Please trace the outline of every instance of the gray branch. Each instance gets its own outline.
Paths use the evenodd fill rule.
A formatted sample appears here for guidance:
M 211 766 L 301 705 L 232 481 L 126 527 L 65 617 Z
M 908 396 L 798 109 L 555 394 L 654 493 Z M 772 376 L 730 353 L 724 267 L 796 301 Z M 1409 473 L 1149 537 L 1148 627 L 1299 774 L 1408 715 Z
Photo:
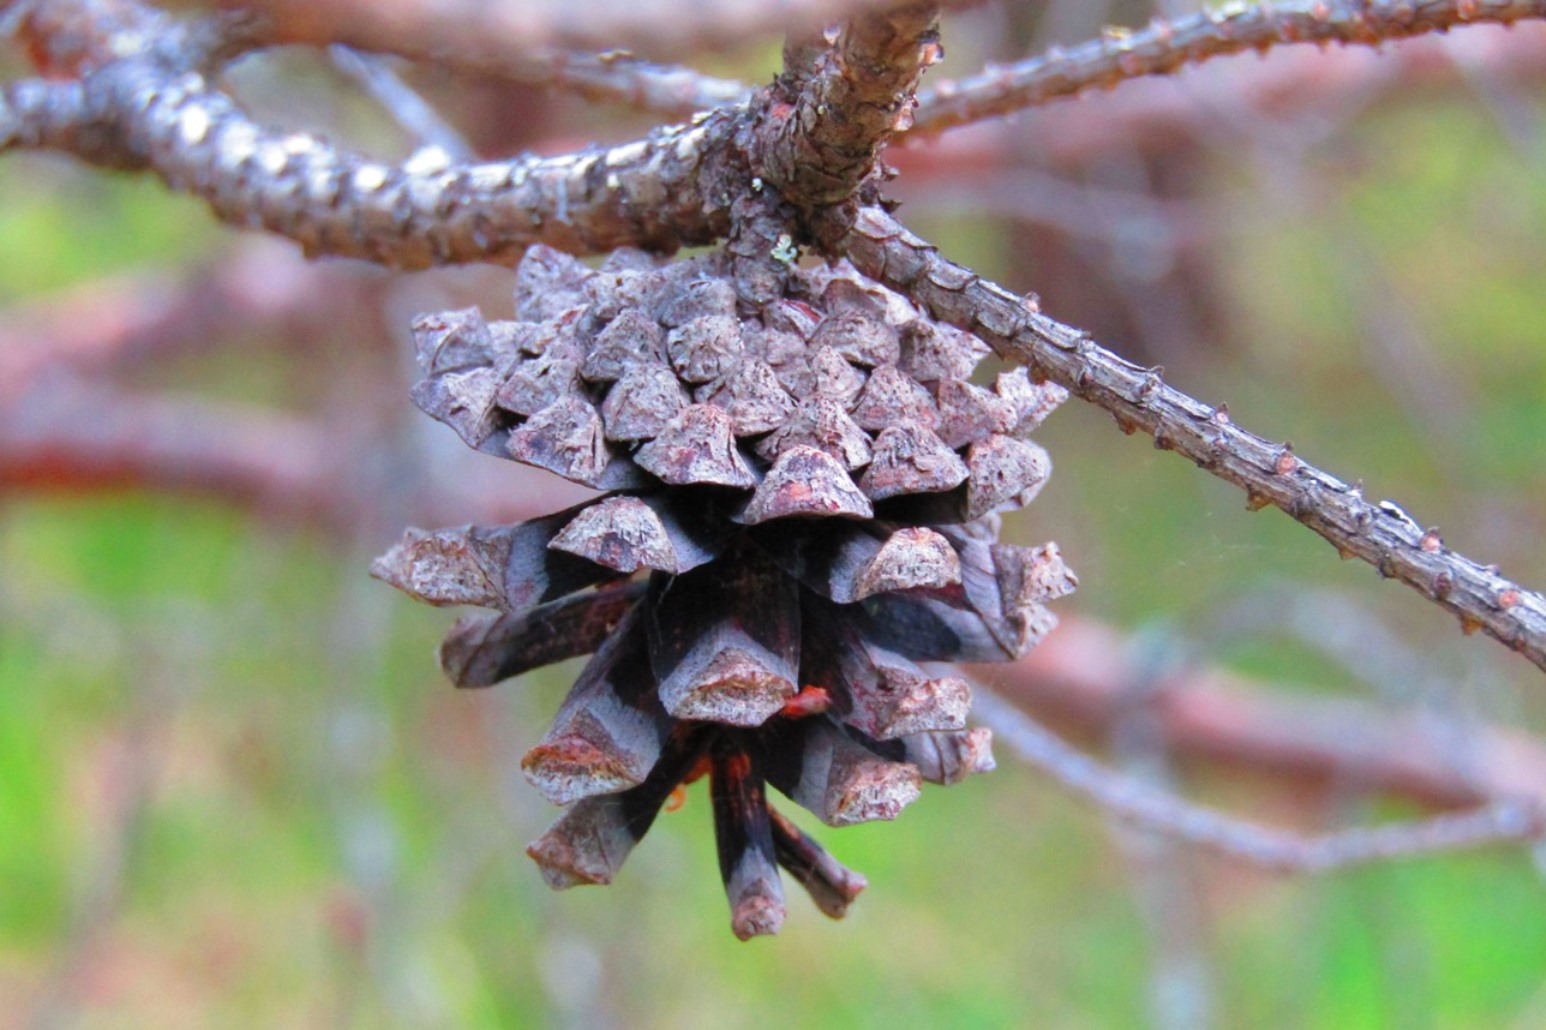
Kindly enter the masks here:
M 79 82 L 69 81 L 58 82 L 30 79 L 0 86 L 0 153 L 14 149 L 52 149 L 70 152 L 94 163 L 121 168 L 138 167 L 137 162 L 123 152 L 110 128 L 96 121 L 87 102 L 87 93 Z
M 724 179 L 718 166 L 731 159 L 731 134 L 745 119 L 745 108 L 723 108 L 690 124 L 659 129 L 646 140 L 564 156 L 457 165 L 441 148 L 424 148 L 401 165 L 376 162 L 307 134 L 270 129 L 255 123 L 201 73 L 173 60 L 179 34 L 208 38 L 209 21 L 185 27 L 141 5 L 115 4 L 115 38 L 86 41 L 93 61 L 80 82 L 63 85 L 28 82 L 7 87 L 0 101 L 0 149 L 28 146 L 62 149 L 95 164 L 152 170 L 172 188 L 200 196 L 223 221 L 277 233 L 300 243 L 308 254 L 363 258 L 402 270 L 465 262 L 513 263 L 530 244 L 543 243 L 575 253 L 604 253 L 625 245 L 668 251 L 721 238 L 729 229 L 729 187 L 709 196 L 704 188 Z M 97 7 L 93 0 L 68 0 L 48 7 L 64 35 L 70 11 L 89 18 Z
M 913 97 L 922 73 L 943 53 L 938 42 L 938 5 L 931 3 L 913 3 L 855 17 L 845 25 L 834 45 L 822 53 L 814 72 L 802 67 L 789 68 L 773 88 L 772 102 L 759 112 L 758 145 L 753 161 L 761 175 L 781 190 L 785 198 L 801 208 L 837 203 L 852 195 L 874 166 L 879 150 L 894 133 L 911 125 Z M 809 46 L 796 46 L 785 58 L 803 64 L 809 55 Z
M 1470 24 L 1513 22 L 1546 17 L 1546 0 L 1295 0 L 1285 3 L 1264 3 L 1210 9 L 1172 21 L 1157 20 L 1141 31 L 1110 30 L 1102 37 L 1066 50 L 1054 48 L 1039 56 L 920 92 L 914 132 L 932 132 L 1005 114 L 1097 88 L 1111 88 L 1128 79 L 1172 73 L 1215 57 L 1294 43 L 1375 45 Z
M 1425 529 L 1391 502 L 1369 503 L 1358 485 L 1349 485 L 1298 458 L 1289 444 L 1268 441 L 1233 424 L 1226 407 L 1206 405 L 1164 383 L 1161 369 L 1139 367 L 1100 347 L 1090 336 L 1041 314 L 1034 304 L 948 260 L 877 207 L 831 217 L 823 230 L 828 248 L 847 255 L 860 270 L 913 298 L 937 318 L 977 334 L 1007 359 L 1026 366 L 1035 377 L 1053 381 L 1112 414 L 1124 432 L 1151 435 L 1157 448 L 1180 453 L 1214 475 L 1245 490 L 1251 511 L 1275 505 L 1330 542 L 1344 558 L 1358 557 L 1459 617 L 1466 633 L 1482 630 L 1546 671 L 1546 599 L 1503 578 L 1494 566 L 1485 566 L 1447 548 L 1436 529 Z

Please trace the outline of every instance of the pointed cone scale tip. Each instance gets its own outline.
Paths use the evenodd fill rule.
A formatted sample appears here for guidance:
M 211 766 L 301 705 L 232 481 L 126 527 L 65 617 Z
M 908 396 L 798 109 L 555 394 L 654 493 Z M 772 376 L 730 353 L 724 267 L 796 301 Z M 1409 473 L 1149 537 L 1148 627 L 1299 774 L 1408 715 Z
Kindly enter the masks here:
M 816 350 L 810 357 L 808 366 L 811 379 L 811 387 L 817 395 L 834 400 L 845 409 L 854 403 L 866 384 L 866 377 L 832 347 L 823 347 Z
M 526 753 L 521 762 L 522 774 L 547 800 L 557 805 L 568 805 L 585 797 L 618 792 L 640 784 L 648 770 L 630 768 L 629 756 L 611 747 L 598 746 L 596 742 L 578 734 L 570 734 L 541 743 Z
M 908 761 L 916 766 L 925 781 L 942 785 L 953 785 L 971 775 L 991 772 L 997 767 L 992 752 L 992 734 L 989 729 L 980 727 L 969 730 L 919 734 L 905 739 Z
M 629 441 L 650 439 L 662 433 L 689 401 L 674 373 L 663 364 L 649 363 L 628 369 L 610 388 L 602 404 L 601 411 L 607 437 L 612 440 Z
M 591 274 L 590 270 L 570 255 L 543 244 L 537 244 L 528 248 L 516 268 L 517 281 L 515 291 L 516 315 L 523 320 L 540 321 L 557 315 L 579 299 L 578 289 Z
M 1058 599 L 1074 592 L 1078 585 L 1077 575 L 1066 565 L 1057 542 L 1050 541 L 1038 547 L 1023 548 L 1012 545 L 994 545 L 993 550 L 996 566 L 1003 568 L 1002 554 L 1012 549 L 1017 558 L 1017 570 L 1021 578 L 1020 589 L 1015 595 L 1031 601 L 1046 601 Z
M 1001 435 L 993 435 L 973 444 L 968 452 L 967 465 L 970 471 L 967 490 L 967 519 L 975 519 L 1011 502 L 1028 503 L 1051 473 L 1051 461 L 1045 450 L 1038 445 Z
M 979 362 L 992 351 L 974 336 L 949 327 L 920 319 L 909 322 L 901 327 L 901 366 L 914 378 L 922 382 L 968 380 Z
M 830 317 L 823 321 L 812 338 L 813 345 L 831 346 L 844 358 L 856 364 L 871 366 L 878 366 L 896 363 L 900 356 L 900 341 L 897 329 L 883 321 L 859 311 L 850 310 Z
M 693 320 L 671 331 L 667 339 L 667 351 L 671 365 L 682 379 L 695 383 L 708 382 L 728 373 L 738 364 L 744 351 L 740 324 L 733 315 L 707 315 Z
M 614 318 L 597 334 L 580 367 L 580 375 L 592 381 L 613 381 L 625 374 L 629 369 L 645 363 L 656 363 L 664 361 L 664 333 L 655 321 L 636 309 L 625 309 Z
M 556 536 L 549 546 L 584 558 L 622 573 L 633 573 L 642 567 L 672 573 L 679 572 L 677 556 L 668 531 L 658 514 L 644 502 L 634 496 L 611 497 L 585 509 Z
M 429 533 L 416 529 L 407 529 L 401 541 L 371 564 L 370 574 L 421 601 L 440 606 L 467 604 L 497 608 L 504 600 L 499 573 L 508 557 L 510 543 L 496 535 L 480 538 L 472 526 Z
M 909 761 L 900 761 L 882 757 L 850 736 L 833 723 L 812 720 L 797 728 L 805 741 L 798 757 L 798 770 L 790 780 L 790 770 L 779 771 L 773 782 L 792 799 L 830 826 L 841 827 L 869 821 L 893 819 L 921 793 L 920 771 Z
M 809 888 L 812 899 L 823 913 L 832 919 L 841 919 L 846 917 L 848 910 L 860 894 L 869 886 L 867 878 L 863 874 L 844 868 L 819 895 L 816 890 Z
M 420 410 L 453 429 L 468 446 L 478 450 L 510 419 L 495 407 L 495 398 L 500 385 L 498 373 L 491 368 L 481 367 L 439 374 L 418 382 L 410 390 L 410 398 Z
M 493 345 L 492 335 L 478 308 L 470 308 L 420 315 L 414 319 L 411 330 L 414 339 L 417 362 L 426 374 L 433 374 L 447 370 L 487 362 Z
M 1064 388 L 1052 382 L 1031 383 L 1024 367 L 999 374 L 994 385 L 994 393 L 1009 405 L 1014 414 L 1015 424 L 1012 430 L 1014 435 L 1022 437 L 1036 429 L 1057 408 L 1068 399 L 1070 393 Z
M 854 469 L 871 462 L 872 452 L 870 437 L 847 415 L 842 404 L 832 398 L 818 395 L 804 401 L 786 423 L 756 446 L 757 453 L 770 462 L 774 461 L 785 451 L 798 446 L 814 447 L 836 457 L 846 469 Z
M 862 874 L 849 870 L 828 858 L 828 863 L 835 868 L 822 870 L 820 878 L 811 873 L 799 880 L 813 902 L 822 913 L 832 919 L 843 919 L 856 899 L 868 886 L 868 881 Z
M 943 492 L 953 489 L 969 477 L 968 465 L 932 431 L 922 426 L 893 426 L 882 431 L 876 440 L 873 460 L 859 480 L 860 488 L 873 500 L 878 501 L 906 494 Z
M 939 414 L 927 390 L 893 365 L 885 365 L 874 370 L 857 399 L 850 416 L 863 429 L 876 432 L 896 424 L 914 424 L 932 429 L 938 425 Z
M 969 685 L 963 680 L 951 676 L 924 682 L 896 699 L 877 728 L 881 739 L 891 739 L 918 733 L 960 730 L 964 728 L 970 709 L 971 695 Z
M 793 682 L 771 671 L 760 661 L 743 651 L 732 648 L 720 652 L 689 677 L 671 677 L 661 686 L 661 699 L 669 713 L 677 719 L 706 721 L 745 727 L 759 726 L 781 710 L 786 702 L 799 691 Z
M 506 411 L 525 416 L 535 415 L 566 397 L 580 396 L 577 361 L 564 355 L 566 350 L 555 343 L 548 352 L 518 364 L 498 386 L 494 396 L 494 403 Z
M 734 433 L 739 436 L 753 435 L 772 431 L 786 422 L 794 410 L 795 402 L 780 384 L 772 369 L 761 359 L 749 358 L 742 361 L 730 375 L 704 389 L 701 395 L 702 400 L 725 409 L 731 419 Z
M 743 897 L 734 907 L 732 914 L 732 930 L 739 940 L 746 941 L 758 936 L 769 936 L 777 934 L 784 923 L 786 912 L 783 898 L 769 893 L 753 893 Z
M 756 486 L 757 478 L 737 448 L 729 415 L 714 405 L 694 404 L 681 411 L 657 437 L 639 449 L 635 456 L 637 464 L 671 486 L 700 484 L 744 488 Z
M 919 587 L 941 587 L 961 582 L 962 572 L 959 556 L 941 534 L 925 527 L 899 529 L 887 539 L 880 550 L 859 575 L 855 588 L 855 601 L 880 593 Z
M 505 449 L 514 460 L 550 471 L 584 485 L 599 486 L 612 458 L 611 450 L 605 440 L 601 418 L 593 406 L 581 397 L 568 396 L 550 405 L 511 433 Z
M 842 464 L 825 452 L 812 447 L 796 446 L 783 451 L 754 494 L 742 515 L 742 522 L 753 524 L 793 516 L 840 517 L 866 519 L 874 516 L 870 502 L 852 481 Z
M 553 890 L 563 890 L 578 886 L 610 884 L 615 874 L 606 864 L 576 848 L 571 840 L 561 834 L 555 833 L 556 827 L 528 846 L 526 852 L 538 865 L 544 882 Z
M 836 797 L 831 798 L 825 820 L 832 826 L 847 826 L 876 820 L 891 821 L 921 795 L 920 772 L 910 764 L 878 761 L 864 766 L 846 779 Z
M 1006 433 L 1015 427 L 1017 416 L 1010 403 L 977 385 L 965 381 L 950 380 L 939 384 L 939 424 L 936 430 L 941 439 L 951 448 L 961 448 L 994 433 Z

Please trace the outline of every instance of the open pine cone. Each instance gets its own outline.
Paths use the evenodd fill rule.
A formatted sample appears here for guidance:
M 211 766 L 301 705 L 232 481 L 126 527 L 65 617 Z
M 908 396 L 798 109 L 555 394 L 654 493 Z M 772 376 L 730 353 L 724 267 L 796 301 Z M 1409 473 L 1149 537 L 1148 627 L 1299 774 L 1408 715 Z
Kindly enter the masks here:
M 791 872 L 825 913 L 837 918 L 866 884 L 767 803 L 766 783 L 833 826 L 895 817 L 927 781 L 946 784 L 993 766 L 987 730 L 965 728 L 971 694 L 964 680 L 921 668 L 919 662 L 995 661 L 1019 658 L 1056 623 L 1043 604 L 1075 587 L 1054 543 L 1031 549 L 997 542 L 999 510 L 1029 502 L 1051 472 L 1045 451 L 1024 439 L 1067 395 L 1055 385 L 1031 383 L 1022 370 L 999 375 L 990 389 L 970 380 L 987 349 L 971 335 L 931 322 L 906 301 L 843 265 L 791 273 L 788 295 L 754 310 L 739 302 L 722 254 L 668 263 L 622 251 L 594 271 L 562 253 L 534 246 L 519 266 L 515 321 L 486 323 L 476 309 L 425 316 L 414 327 L 424 378 L 412 391 L 415 402 L 477 449 L 540 467 L 609 493 L 589 503 L 520 525 L 407 533 L 372 572 L 422 601 L 496 609 L 460 620 L 441 646 L 441 664 L 457 686 L 481 687 L 572 656 L 593 653 L 546 735 L 521 763 L 531 784 L 566 811 L 528 851 L 554 888 L 610 881 L 676 787 L 709 774 L 720 862 L 738 937 L 777 932 L 785 914 L 777 864 Z

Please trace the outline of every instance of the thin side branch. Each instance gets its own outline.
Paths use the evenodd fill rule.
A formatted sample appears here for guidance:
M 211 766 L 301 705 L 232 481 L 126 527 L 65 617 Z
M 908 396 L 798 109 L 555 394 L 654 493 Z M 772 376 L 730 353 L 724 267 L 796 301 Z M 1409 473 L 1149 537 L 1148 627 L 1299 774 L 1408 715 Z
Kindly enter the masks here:
M 467 52 L 436 52 L 425 46 L 424 41 L 406 38 L 393 45 L 390 55 L 535 86 L 567 91 L 593 102 L 611 103 L 678 118 L 727 105 L 744 104 L 751 99 L 754 89 L 745 83 L 711 76 L 686 66 L 648 62 L 625 51 L 556 51 L 516 57 L 479 50 Z M 332 48 L 361 53 L 372 53 L 361 47 L 333 44 Z
M 974 713 L 1023 760 L 1071 791 L 1115 816 L 1209 850 L 1280 872 L 1323 873 L 1352 866 L 1502 843 L 1524 843 L 1546 835 L 1546 809 L 1524 800 L 1503 801 L 1466 812 L 1311 837 L 1262 826 L 1209 809 L 1105 768 L 996 697 L 980 691 L 974 700 Z
M 1096 88 L 1110 88 L 1133 78 L 1169 74 L 1216 57 L 1293 43 L 1371 45 L 1447 30 L 1460 25 L 1490 23 L 1511 24 L 1519 20 L 1546 18 L 1545 0 L 1296 0 L 1289 3 L 1264 3 L 1211 9 L 1173 21 L 1156 21 L 1139 31 L 1111 30 L 1101 37 L 1067 50 L 1055 48 L 1037 57 L 954 82 L 945 82 L 921 93 L 913 132 L 931 132 L 1010 113 Z
M 395 72 L 390 57 L 358 51 L 342 45 L 328 47 L 328 54 L 333 64 L 379 104 L 418 146 L 436 146 L 457 163 L 467 162 L 476 156 L 462 135 Z
M 520 3 L 491 3 L 481 0 L 221 0 L 225 6 L 265 12 L 285 42 L 317 44 L 343 43 L 372 51 L 437 56 L 448 55 L 489 65 L 558 51 L 628 48 L 676 53 L 721 50 L 773 32 L 819 26 L 886 5 L 887 0 L 719 0 L 709 5 L 690 0 L 612 0 L 578 3 L 567 0 L 530 0 Z
M 1367 49 L 1345 49 L 1321 53 L 1306 49 L 1276 51 L 1271 60 L 1219 62 L 1193 73 L 1186 89 L 1166 88 L 1119 90 L 1079 104 L 1048 104 L 1011 129 L 1002 123 L 981 123 L 968 132 L 952 133 L 923 146 L 902 147 L 887 156 L 909 181 L 921 173 L 944 177 L 957 165 L 1000 165 L 1015 156 L 1032 151 L 1052 165 L 1089 162 L 1112 152 L 1158 152 L 1203 141 L 1228 143 L 1264 124 L 1294 123 L 1317 112 L 1345 110 L 1350 99 L 1366 104 L 1373 96 L 1409 105 L 1431 99 L 1433 88 L 1465 83 L 1466 69 L 1481 68 L 1526 88 L 1538 85 L 1546 75 L 1546 22 L 1532 22 L 1506 29 L 1496 26 L 1409 41 L 1379 54 Z
M 678 118 L 727 105 L 745 104 L 752 98 L 753 88 L 739 81 L 718 78 L 681 65 L 659 64 L 644 60 L 624 51 L 561 51 L 516 57 L 482 51 L 437 53 L 423 46 L 421 41 L 405 38 L 390 50 L 395 56 L 527 84 L 569 91 L 589 101 L 612 103 Z M 369 53 L 361 48 L 347 47 L 350 52 Z M 332 44 L 335 51 L 345 44 Z
M 566 51 L 514 64 L 508 74 L 517 80 L 571 91 L 589 100 L 621 104 L 642 110 L 679 118 L 723 106 L 746 104 L 752 96 L 752 87 L 742 82 L 714 77 L 685 66 L 653 63 L 624 52 L 612 51 L 597 53 Z
M 1423 528 L 1395 504 L 1366 502 L 1359 485 L 1350 485 L 1299 459 L 1289 443 L 1273 443 L 1234 425 L 1226 408 L 1204 404 L 1164 383 L 1161 369 L 1136 366 L 1099 346 L 1089 335 L 1045 316 L 1023 298 L 946 259 L 879 208 L 863 208 L 855 213 L 832 213 L 823 233 L 832 252 L 846 254 L 861 271 L 908 295 L 940 319 L 977 334 L 1007 359 L 1026 366 L 1035 377 L 1053 381 L 1112 414 L 1124 432 L 1152 435 L 1156 448 L 1180 453 L 1214 475 L 1245 490 L 1251 511 L 1275 505 L 1330 542 L 1344 558 L 1358 557 L 1459 617 L 1466 633 L 1482 630 L 1546 671 L 1546 598 L 1501 577 L 1496 567 L 1485 566 L 1447 548 L 1436 530 Z

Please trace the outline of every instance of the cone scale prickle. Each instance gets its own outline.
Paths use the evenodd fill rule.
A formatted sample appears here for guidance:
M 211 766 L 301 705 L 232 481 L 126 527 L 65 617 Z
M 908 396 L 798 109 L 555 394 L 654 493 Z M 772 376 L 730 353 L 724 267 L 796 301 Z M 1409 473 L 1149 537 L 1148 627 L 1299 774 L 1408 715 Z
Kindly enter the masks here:
M 988 350 L 974 337 L 938 323 L 843 263 L 790 273 L 783 296 L 753 305 L 738 296 L 724 253 L 670 262 L 623 250 L 594 270 L 557 251 L 534 246 L 519 266 L 514 320 L 488 322 L 474 309 L 420 317 L 414 328 L 423 378 L 412 398 L 475 449 L 546 469 L 605 493 L 595 500 L 521 525 L 408 532 L 372 572 L 424 602 L 494 609 L 460 619 L 440 648 L 441 666 L 459 687 L 482 687 L 573 656 L 592 654 L 545 735 L 521 763 L 532 785 L 565 812 L 528 850 L 552 887 L 609 883 L 678 785 L 708 776 L 720 864 L 737 937 L 776 933 L 785 916 L 779 866 L 804 887 L 823 913 L 839 918 L 865 884 L 769 803 L 769 786 L 833 827 L 896 816 L 928 782 L 946 784 L 993 767 L 988 731 L 968 728 L 969 685 L 920 663 L 1018 659 L 1056 624 L 1045 605 L 1076 585 L 1053 543 L 1032 549 L 998 542 L 998 512 L 1028 503 L 1051 473 L 1047 453 L 1026 438 L 1067 395 L 1016 370 L 980 386 L 971 375 Z

